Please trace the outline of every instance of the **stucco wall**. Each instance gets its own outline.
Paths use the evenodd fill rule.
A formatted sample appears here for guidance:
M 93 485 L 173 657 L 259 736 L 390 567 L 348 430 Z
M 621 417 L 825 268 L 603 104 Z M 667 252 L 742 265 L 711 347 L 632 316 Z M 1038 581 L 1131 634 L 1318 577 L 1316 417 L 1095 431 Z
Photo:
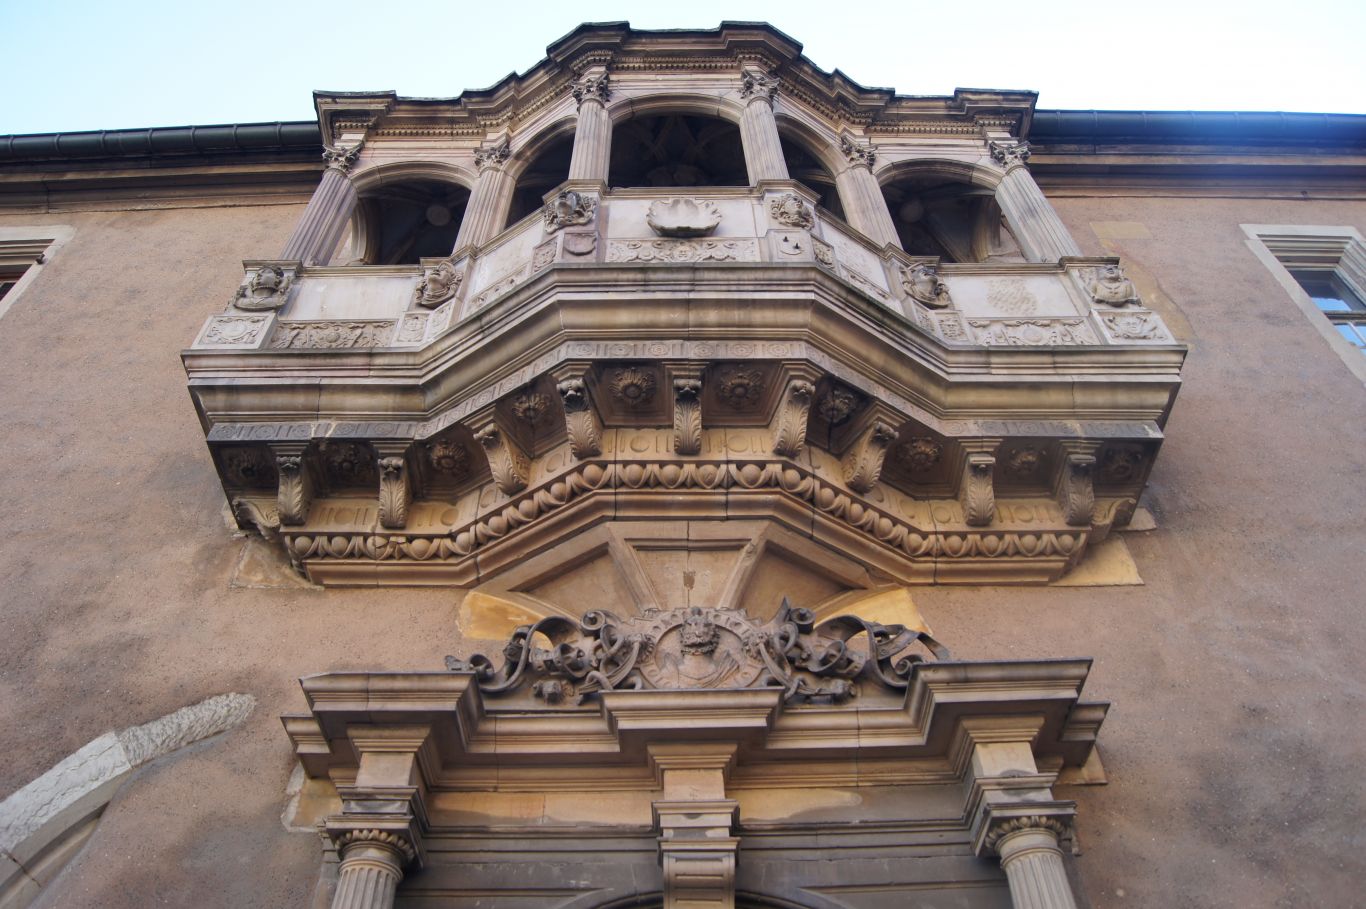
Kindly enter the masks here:
M 1067 198 L 1056 204 L 1085 252 L 1123 255 L 1143 287 L 1161 286 L 1168 323 L 1192 345 L 1181 392 L 1147 497 L 1159 529 L 1126 537 L 1146 584 L 1138 588 L 918 589 L 914 595 L 938 636 L 966 659 L 1095 656 L 1088 695 L 1115 701 L 1101 738 L 1110 785 L 1057 790 L 1081 803 L 1079 865 L 1087 897 L 1097 906 L 1351 905 L 1366 871 L 1359 847 L 1363 634 L 1357 616 L 1366 582 L 1359 516 L 1366 512 L 1366 392 L 1248 249 L 1239 223 L 1366 225 L 1366 203 Z M 459 645 L 455 624 L 460 594 L 437 590 L 325 591 L 290 585 L 254 544 L 232 534 L 177 354 L 238 284 L 240 259 L 277 252 L 302 209 L 280 206 L 0 217 L 0 226 L 64 224 L 76 233 L 0 322 L 1 451 L 0 506 L 9 535 L 0 553 L 4 629 L 0 649 L 0 796 L 12 791 L 102 732 L 145 721 L 218 692 L 248 691 L 259 703 L 243 726 L 175 758 L 154 763 L 119 793 L 88 847 L 38 906 L 307 906 L 320 850 L 314 836 L 286 833 L 279 819 L 293 761 L 277 716 L 302 708 L 297 675 L 346 668 L 433 668 Z M 1138 223 L 1150 238 L 1101 241 L 1091 223 Z

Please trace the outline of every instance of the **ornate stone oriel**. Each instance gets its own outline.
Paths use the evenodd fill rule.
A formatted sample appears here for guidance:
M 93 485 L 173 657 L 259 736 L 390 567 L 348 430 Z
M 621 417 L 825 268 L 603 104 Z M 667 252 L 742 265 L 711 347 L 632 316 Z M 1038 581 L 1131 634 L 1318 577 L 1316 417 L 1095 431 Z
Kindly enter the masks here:
M 641 615 L 622 617 L 602 609 L 589 612 L 578 621 L 553 616 L 517 629 L 504 647 L 501 667 L 481 653 L 465 659 L 448 656 L 445 663 L 451 671 L 472 672 L 485 696 L 506 695 L 525 687 L 548 704 L 575 704 L 599 692 L 621 689 L 705 689 L 782 688 L 788 701 L 843 702 L 858 695 L 860 683 L 902 691 L 914 666 L 925 654 L 910 651 L 917 642 L 935 659 L 949 659 L 949 650 L 925 632 L 843 615 L 818 624 L 811 610 L 791 607 L 786 599 L 773 618 L 761 624 L 743 610 L 706 608 L 647 609 Z

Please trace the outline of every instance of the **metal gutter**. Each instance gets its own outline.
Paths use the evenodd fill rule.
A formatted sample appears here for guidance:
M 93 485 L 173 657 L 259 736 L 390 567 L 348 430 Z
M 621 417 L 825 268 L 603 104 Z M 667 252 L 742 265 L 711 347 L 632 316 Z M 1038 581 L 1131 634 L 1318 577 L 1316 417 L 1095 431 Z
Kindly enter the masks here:
M 1280 112 L 1120 111 L 1094 110 L 1040 110 L 1035 111 L 1028 139 L 1040 145 L 1151 144 L 1253 146 L 1272 145 L 1276 146 L 1337 147 L 1345 146 L 1366 147 L 1366 115 Z
M 0 164 L 80 159 L 157 158 L 221 153 L 264 154 L 315 150 L 320 156 L 322 148 L 317 121 L 285 122 L 217 125 L 0 136 Z

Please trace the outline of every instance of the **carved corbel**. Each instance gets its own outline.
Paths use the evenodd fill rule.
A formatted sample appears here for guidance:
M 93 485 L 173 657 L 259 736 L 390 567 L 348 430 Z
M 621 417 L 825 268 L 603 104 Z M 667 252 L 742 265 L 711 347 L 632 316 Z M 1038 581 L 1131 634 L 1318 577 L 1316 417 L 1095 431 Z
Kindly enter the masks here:
M 694 455 L 700 453 L 702 436 L 701 395 L 701 383 L 700 376 L 674 378 L 674 411 L 673 415 L 674 435 L 673 443 L 675 452 L 679 454 Z
M 959 496 L 965 522 L 970 526 L 988 526 L 995 518 L 994 481 L 995 456 L 994 451 L 972 451 L 967 454 L 964 464 Z
M 812 399 L 815 393 L 814 384 L 804 379 L 794 379 L 789 382 L 775 421 L 772 450 L 776 454 L 788 457 L 796 457 L 804 448 Z
M 1092 443 L 1082 443 L 1072 444 L 1064 443 L 1059 461 L 1059 469 L 1055 481 L 1055 494 L 1065 522 L 1072 526 L 1086 526 L 1092 522 L 1095 508 L 1095 501 L 1093 479 L 1096 462 L 1095 452 L 1099 445 Z
M 313 495 L 313 484 L 310 470 L 304 455 L 304 445 L 295 444 L 284 446 L 273 446 L 279 480 L 277 500 L 279 518 L 282 525 L 301 525 L 306 522 Z
M 381 455 L 378 460 L 379 476 L 379 517 L 381 525 L 388 529 L 401 529 L 405 527 L 412 493 L 411 475 L 402 450 L 387 449 L 382 445 L 377 445 Z M 407 442 L 402 447 L 406 450 Z
M 572 377 L 558 383 L 556 387 L 563 401 L 568 439 L 574 457 L 581 460 L 599 455 L 601 451 L 601 425 L 589 396 L 585 381 L 582 377 Z
M 525 488 L 529 479 L 529 459 L 512 438 L 495 424 L 490 423 L 475 433 L 475 438 L 482 446 L 487 457 L 492 475 L 499 489 L 508 496 L 514 494 Z
M 887 450 L 896 437 L 896 430 L 888 424 L 881 421 L 873 421 L 862 432 L 843 457 L 843 473 L 848 486 L 859 493 L 868 493 L 879 479 Z

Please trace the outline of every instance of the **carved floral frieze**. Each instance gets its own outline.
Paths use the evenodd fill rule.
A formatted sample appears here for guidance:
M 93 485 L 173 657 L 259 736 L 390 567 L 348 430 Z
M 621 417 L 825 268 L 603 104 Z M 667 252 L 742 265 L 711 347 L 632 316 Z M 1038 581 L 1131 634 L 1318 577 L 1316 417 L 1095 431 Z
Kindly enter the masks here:
M 211 321 L 202 338 L 200 343 L 207 345 L 253 347 L 260 339 L 262 331 L 269 322 L 271 317 L 267 315 L 252 315 L 250 316 L 226 316 L 216 317 Z
M 1145 456 L 1143 449 L 1137 446 L 1125 446 L 1117 445 L 1109 448 L 1102 455 L 1099 465 L 1099 475 L 1102 480 L 1113 483 L 1129 483 L 1141 478 L 1144 466 Z
M 1100 313 L 1099 317 L 1107 333 L 1113 340 L 1124 341 L 1170 342 L 1171 337 L 1159 317 L 1150 312 L 1128 311 L 1129 312 Z
M 277 349 L 322 349 L 375 348 L 385 346 L 396 325 L 394 320 L 378 321 L 347 321 L 279 322 L 269 345 Z
M 356 442 L 336 440 L 327 440 L 321 447 L 321 458 L 328 481 L 332 486 L 361 487 L 373 485 L 377 478 L 375 455 L 368 445 Z
M 1079 319 L 1016 319 L 984 320 L 970 319 L 969 324 L 975 331 L 977 342 L 986 346 L 1054 346 L 1085 345 L 1098 343 L 1091 329 L 1084 320 Z
M 708 261 L 760 261 L 757 241 L 750 239 L 727 239 L 677 240 L 658 239 L 654 240 L 637 240 L 609 241 L 606 261 L 619 263 L 632 262 L 689 263 Z
M 473 673 L 483 695 L 495 697 L 526 689 L 549 704 L 576 704 L 595 693 L 621 689 L 730 689 L 768 687 L 783 689 L 786 701 L 843 702 L 858 695 L 860 684 L 898 691 L 906 689 L 913 667 L 927 656 L 949 660 L 949 650 L 924 631 L 883 624 L 845 615 L 818 624 L 812 610 L 791 607 L 785 599 L 773 618 L 761 623 L 740 609 L 689 607 L 668 610 L 648 609 L 639 615 L 622 617 L 602 609 L 589 612 L 577 621 L 556 615 L 517 629 L 503 648 L 501 667 L 481 653 L 466 659 L 448 656 L 445 664 L 452 671 Z
M 1044 451 L 1036 446 L 1024 446 L 1013 449 L 1005 458 L 1004 471 L 1007 477 L 1016 480 L 1028 480 L 1037 477 L 1044 460 Z

